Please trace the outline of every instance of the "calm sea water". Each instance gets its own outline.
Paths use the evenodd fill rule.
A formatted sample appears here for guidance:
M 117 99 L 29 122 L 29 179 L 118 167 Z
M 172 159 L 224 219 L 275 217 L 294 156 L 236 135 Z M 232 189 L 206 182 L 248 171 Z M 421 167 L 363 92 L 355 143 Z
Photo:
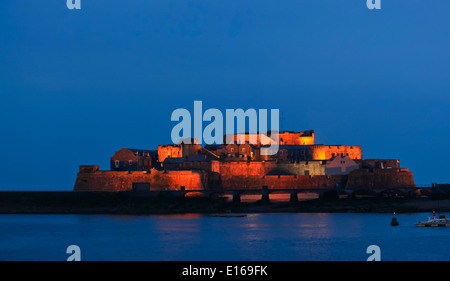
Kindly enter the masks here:
M 390 226 L 391 214 L 318 214 L 288 213 L 286 214 L 249 214 L 245 217 L 222 218 L 196 214 L 178 215 L 121 216 L 115 215 L 0 215 L 0 260 L 65 260 L 70 256 L 66 252 L 68 245 L 77 245 L 81 248 L 81 260 L 139 260 L 180 261 L 198 260 L 259 261 L 349 260 L 364 261 L 371 255 L 366 253 L 368 245 L 378 245 L 381 250 L 381 260 L 450 260 L 450 228 L 422 228 L 414 226 L 417 221 L 426 219 L 429 214 L 407 214 L 397 215 L 400 225 L 396 227 Z

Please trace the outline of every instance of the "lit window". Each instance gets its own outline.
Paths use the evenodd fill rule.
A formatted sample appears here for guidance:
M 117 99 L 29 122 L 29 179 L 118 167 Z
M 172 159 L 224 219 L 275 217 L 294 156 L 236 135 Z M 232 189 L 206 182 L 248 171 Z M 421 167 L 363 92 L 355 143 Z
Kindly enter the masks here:
M 129 160 L 129 164 L 130 166 L 134 163 L 133 162 L 132 160 Z

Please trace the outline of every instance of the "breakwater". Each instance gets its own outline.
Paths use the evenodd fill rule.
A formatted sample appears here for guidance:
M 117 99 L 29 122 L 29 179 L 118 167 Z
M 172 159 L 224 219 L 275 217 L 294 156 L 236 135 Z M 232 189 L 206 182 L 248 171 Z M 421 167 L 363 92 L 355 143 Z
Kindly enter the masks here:
M 345 199 L 325 198 L 296 202 L 284 202 L 270 203 L 257 200 L 252 203 L 243 202 L 237 203 L 217 198 L 191 197 L 182 197 L 172 196 L 168 193 L 152 193 L 142 194 L 131 192 L 84 192 L 62 191 L 0 191 L 0 213 L 45 214 L 151 214 L 178 213 L 217 213 L 230 211 L 235 212 L 255 213 L 260 212 L 426 212 L 435 210 L 450 211 L 450 199 L 442 197 L 435 198 L 431 197 L 421 198 L 350 198 Z

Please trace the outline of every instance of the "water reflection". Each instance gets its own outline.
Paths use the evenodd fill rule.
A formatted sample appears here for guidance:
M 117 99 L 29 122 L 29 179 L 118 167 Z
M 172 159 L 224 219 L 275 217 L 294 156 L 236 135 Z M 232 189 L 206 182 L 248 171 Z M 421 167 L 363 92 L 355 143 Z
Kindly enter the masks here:
M 249 214 L 245 217 L 221 218 L 195 214 L 175 215 L 127 216 L 68 215 L 0 215 L 0 260 L 66 260 L 65 250 L 68 245 L 75 244 L 81 247 L 84 260 L 365 260 L 367 246 L 374 244 L 382 248 L 382 260 L 449 260 L 448 228 L 417 228 L 413 224 L 429 214 L 397 215 L 400 225 L 394 228 L 390 226 L 391 214 L 305 214 L 285 213 L 283 214 Z

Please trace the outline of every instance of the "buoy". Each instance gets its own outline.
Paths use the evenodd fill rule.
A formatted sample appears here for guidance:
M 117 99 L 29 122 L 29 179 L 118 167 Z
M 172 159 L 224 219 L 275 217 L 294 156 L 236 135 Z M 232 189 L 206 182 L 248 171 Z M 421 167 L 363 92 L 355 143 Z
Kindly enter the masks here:
M 392 225 L 390 226 L 398 226 L 399 225 L 399 221 L 398 223 L 396 216 L 395 218 L 395 212 L 393 213 L 394 217 L 392 219 L 390 224 Z
M 399 223 L 395 217 L 393 218 L 392 218 L 391 222 L 391 226 L 398 226 L 399 224 Z

